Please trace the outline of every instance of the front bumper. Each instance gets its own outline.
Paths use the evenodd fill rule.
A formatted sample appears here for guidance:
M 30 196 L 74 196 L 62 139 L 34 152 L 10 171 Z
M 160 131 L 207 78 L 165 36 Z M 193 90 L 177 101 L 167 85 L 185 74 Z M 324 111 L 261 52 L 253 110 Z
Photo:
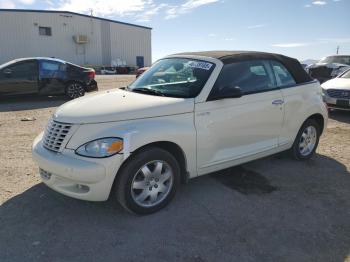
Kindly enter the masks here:
M 60 153 L 51 152 L 42 146 L 42 134 L 35 139 L 32 150 L 33 159 L 38 163 L 42 180 L 47 186 L 58 192 L 71 197 L 83 200 L 94 201 L 104 201 L 108 199 L 115 176 L 121 164 L 123 159 L 122 155 L 116 155 L 107 159 L 91 159 L 77 156 L 73 150 L 67 149 Z
M 332 109 L 343 110 L 350 111 L 350 99 L 341 99 L 333 98 L 327 95 L 323 95 L 323 101 L 326 103 L 328 107 Z M 340 105 L 337 103 L 337 99 L 338 100 L 348 101 L 348 106 L 344 105 Z

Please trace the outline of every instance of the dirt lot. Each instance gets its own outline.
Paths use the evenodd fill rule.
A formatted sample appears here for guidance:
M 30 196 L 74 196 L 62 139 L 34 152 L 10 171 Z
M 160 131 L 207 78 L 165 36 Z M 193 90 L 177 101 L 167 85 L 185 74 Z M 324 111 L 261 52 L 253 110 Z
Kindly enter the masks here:
M 326 133 L 321 140 L 317 156 L 309 162 L 297 162 L 282 154 L 267 158 L 214 174 L 195 179 L 181 188 L 173 202 L 161 212 L 150 216 L 140 217 L 126 213 L 112 200 L 105 203 L 89 203 L 68 198 L 50 190 L 40 183 L 36 166 L 31 158 L 31 144 L 36 135 L 42 131 L 55 108 L 64 102 L 61 98 L 15 99 L 0 104 L 0 261 L 195 261 L 345 261 L 350 253 L 350 112 L 332 112 Z M 101 90 L 125 85 L 132 80 L 132 76 L 98 77 Z M 36 121 L 20 121 L 27 117 L 34 117 Z

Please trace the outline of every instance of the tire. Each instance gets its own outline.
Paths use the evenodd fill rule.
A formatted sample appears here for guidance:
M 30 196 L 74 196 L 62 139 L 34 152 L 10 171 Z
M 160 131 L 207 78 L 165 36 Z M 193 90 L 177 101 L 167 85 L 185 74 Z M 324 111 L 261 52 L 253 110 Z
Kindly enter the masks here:
M 137 214 L 144 215 L 153 213 L 165 207 L 173 198 L 180 183 L 180 168 L 178 163 L 172 154 L 160 148 L 152 147 L 153 148 L 148 148 L 137 153 L 124 165 L 118 174 L 117 180 L 114 188 L 118 202 L 125 208 L 130 211 Z
M 81 97 L 85 95 L 85 89 L 83 85 L 81 83 L 77 82 L 71 82 L 67 85 L 66 90 L 66 94 L 69 99 L 75 99 L 79 97 Z
M 321 132 L 319 124 L 313 119 L 309 119 L 305 121 L 303 125 L 300 129 L 295 140 L 293 145 L 290 151 L 293 158 L 297 160 L 307 160 L 313 157 L 315 153 L 319 143 L 319 140 Z

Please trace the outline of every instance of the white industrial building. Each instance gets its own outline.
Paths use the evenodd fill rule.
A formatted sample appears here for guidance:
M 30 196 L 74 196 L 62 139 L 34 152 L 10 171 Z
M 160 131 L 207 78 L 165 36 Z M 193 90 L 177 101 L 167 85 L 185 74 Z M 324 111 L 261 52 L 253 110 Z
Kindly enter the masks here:
M 0 9 L 0 64 L 16 58 L 37 56 L 56 57 L 74 63 L 82 65 L 103 65 L 107 66 L 125 64 L 129 66 L 148 66 L 152 63 L 151 38 L 151 28 L 92 16 L 65 11 L 18 10 L 16 9 Z

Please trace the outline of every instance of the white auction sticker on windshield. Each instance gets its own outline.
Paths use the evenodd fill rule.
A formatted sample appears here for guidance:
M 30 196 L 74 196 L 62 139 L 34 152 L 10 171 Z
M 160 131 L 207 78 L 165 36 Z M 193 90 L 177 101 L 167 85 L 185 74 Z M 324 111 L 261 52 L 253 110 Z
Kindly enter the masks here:
M 193 68 L 197 68 L 205 70 L 210 70 L 213 65 L 213 64 L 205 62 L 199 62 L 193 61 L 189 63 L 189 67 Z

